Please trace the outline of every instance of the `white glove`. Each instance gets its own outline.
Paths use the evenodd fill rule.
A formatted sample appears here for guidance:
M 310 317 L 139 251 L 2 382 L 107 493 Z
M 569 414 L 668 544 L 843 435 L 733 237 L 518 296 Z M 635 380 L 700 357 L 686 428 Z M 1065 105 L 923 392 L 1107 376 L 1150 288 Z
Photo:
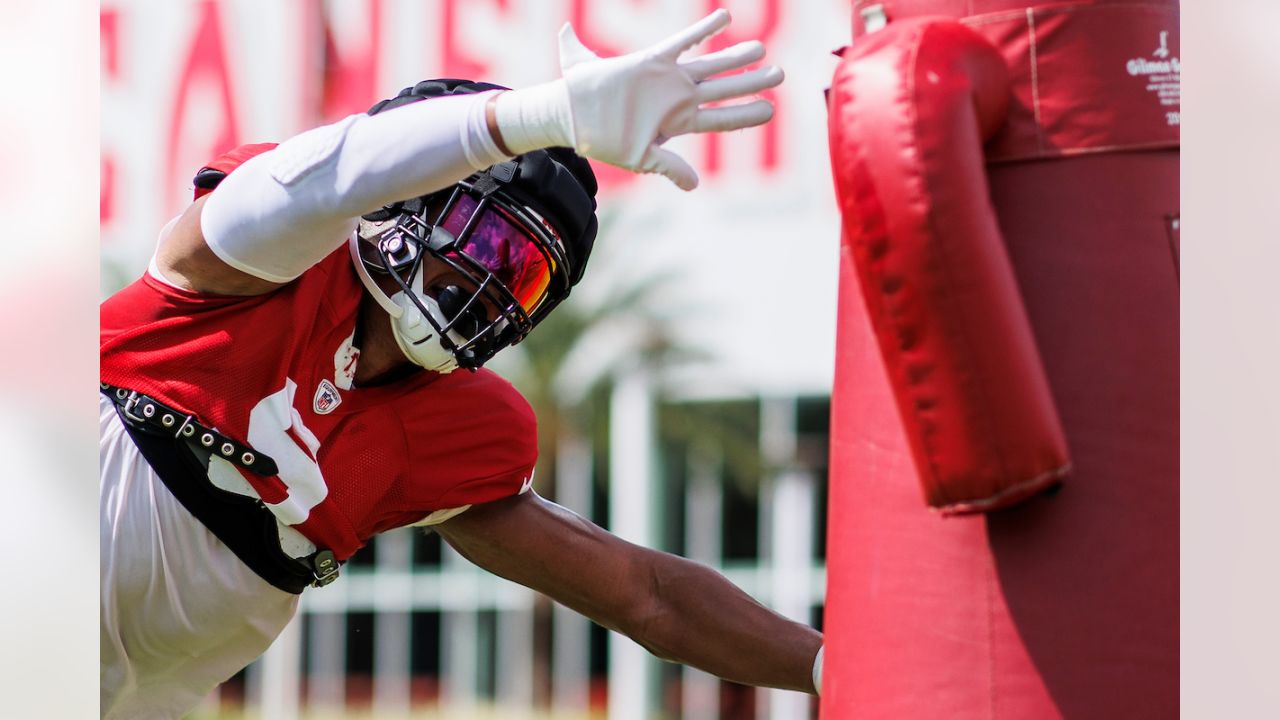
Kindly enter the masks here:
M 754 63 L 764 56 L 764 46 L 758 41 L 744 42 L 711 54 L 680 61 L 680 55 L 730 25 L 730 15 L 720 8 L 697 23 L 646 50 L 603 60 L 583 45 L 567 22 L 559 33 L 562 80 L 499 94 L 495 107 L 496 122 L 506 148 L 517 154 L 549 146 L 572 146 L 579 154 L 636 172 L 663 174 L 683 190 L 691 190 L 699 183 L 697 173 L 682 157 L 660 146 L 668 139 L 685 133 L 735 130 L 762 124 L 773 116 L 773 106 L 763 99 L 715 108 L 702 108 L 704 104 L 750 95 L 782 83 L 783 73 L 776 65 L 725 77 L 707 78 Z

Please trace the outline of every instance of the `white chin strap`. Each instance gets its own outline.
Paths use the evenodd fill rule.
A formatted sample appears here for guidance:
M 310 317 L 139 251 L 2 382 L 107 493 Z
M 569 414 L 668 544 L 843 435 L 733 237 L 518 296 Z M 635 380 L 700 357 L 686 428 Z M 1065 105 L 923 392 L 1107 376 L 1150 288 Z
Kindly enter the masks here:
M 458 365 L 453 353 L 444 347 L 436 335 L 435 327 L 430 323 L 403 290 L 388 298 L 369 273 L 360 255 L 358 232 L 353 232 L 348 240 L 353 263 L 362 282 L 377 303 L 388 313 L 393 333 L 398 346 L 410 361 L 428 370 L 443 374 L 451 373 Z M 414 293 L 441 326 L 447 321 L 435 300 L 422 292 L 420 272 L 411 280 Z M 450 337 L 455 343 L 462 344 L 467 340 L 451 330 Z

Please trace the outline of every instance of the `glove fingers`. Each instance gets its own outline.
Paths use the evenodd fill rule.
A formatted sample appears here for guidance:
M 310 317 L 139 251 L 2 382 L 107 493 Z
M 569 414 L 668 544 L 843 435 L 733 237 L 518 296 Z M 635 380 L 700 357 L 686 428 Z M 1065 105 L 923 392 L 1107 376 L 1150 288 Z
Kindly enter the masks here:
M 580 63 L 598 59 L 597 55 L 582 43 L 570 23 L 566 22 L 562 27 L 559 34 L 559 55 L 562 72 Z
M 679 63 L 680 67 L 696 82 L 700 82 L 711 76 L 730 70 L 746 66 L 763 58 L 765 53 L 764 45 L 759 40 L 740 42 L 728 48 Z
M 757 93 L 765 89 L 777 86 L 784 80 L 784 74 L 778 66 L 770 66 L 739 74 L 703 81 L 697 85 L 697 98 L 699 103 L 719 101 Z
M 685 191 L 691 191 L 697 187 L 699 180 L 697 173 L 683 158 L 671 151 L 656 145 L 650 145 L 640 169 L 644 172 L 661 174 L 673 182 L 676 186 Z
M 694 117 L 692 127 L 692 132 L 715 132 L 735 130 L 760 125 L 770 120 L 774 114 L 773 104 L 762 99 L 741 104 L 698 110 Z
M 667 56 L 673 59 L 677 58 L 680 54 L 719 32 L 729 25 L 730 19 L 728 11 L 720 8 L 705 17 L 701 20 L 678 33 L 655 45 L 651 50 L 654 54 Z

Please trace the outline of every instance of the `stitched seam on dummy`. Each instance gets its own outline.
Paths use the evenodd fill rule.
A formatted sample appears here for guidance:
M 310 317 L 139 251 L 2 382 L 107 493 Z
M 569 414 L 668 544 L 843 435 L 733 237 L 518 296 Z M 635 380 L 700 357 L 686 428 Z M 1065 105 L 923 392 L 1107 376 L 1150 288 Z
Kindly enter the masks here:
M 1176 8 L 1166 5 L 1143 3 L 1120 3 L 1101 5 L 1090 2 L 1075 3 L 1036 8 L 1037 14 L 1043 18 L 1049 15 L 1071 14 L 1084 11 L 1147 10 L 1158 13 L 1167 12 L 1177 13 Z M 1010 21 L 1025 17 L 1025 10 L 1019 9 L 956 19 L 961 23 L 971 26 L 978 26 Z M 883 0 L 871 0 L 878 3 Z
M 917 137 L 919 124 L 917 110 L 917 106 L 913 101 L 917 95 L 915 77 L 919 51 L 924 42 L 924 38 L 927 28 L 920 28 L 910 45 L 905 76 L 907 103 L 907 129 L 910 137 Z M 913 398 L 909 410 L 915 420 L 914 424 L 922 447 L 930 466 L 935 488 L 940 486 L 942 478 L 941 468 L 937 461 L 936 449 L 929 436 L 925 431 L 928 426 Z M 918 196 L 923 190 L 927 185 L 923 171 L 923 162 L 918 144 L 912 149 L 916 162 L 912 169 Z M 907 372 L 903 350 L 895 344 L 899 359 L 899 372 L 908 382 L 907 387 L 915 394 L 915 390 Z M 927 211 L 923 220 L 926 231 L 930 225 Z M 885 233 L 888 237 L 888 227 L 886 222 Z M 921 205 L 927 207 L 928 203 L 922 202 Z
M 952 273 L 945 240 L 946 235 L 936 223 L 936 206 L 927 202 L 925 222 L 941 260 L 940 267 L 949 289 L 959 285 Z M 966 412 L 964 420 L 972 419 L 976 425 L 983 425 L 986 431 L 975 435 L 984 439 L 987 449 L 999 464 L 1002 479 L 1010 475 L 1002 444 L 995 440 L 995 432 L 987 420 L 989 414 L 982 412 Z M 912 48 L 912 61 L 908 76 L 911 87 L 912 108 L 918 107 L 916 101 L 916 64 L 919 52 L 925 41 L 925 35 L 936 26 L 928 26 L 923 30 L 919 42 Z M 987 386 L 990 379 L 975 373 L 972 387 L 983 403 L 982 407 L 992 407 L 991 396 Z M 957 337 L 969 357 L 973 357 L 976 344 L 970 336 L 965 325 L 956 326 L 952 323 L 953 337 Z M 928 190 L 931 178 L 924 170 L 923 156 L 919 156 L 922 185 Z M 913 110 L 913 127 L 918 128 L 918 118 Z M 989 204 L 989 199 L 984 196 L 984 200 Z M 982 142 L 979 136 L 976 141 Z
M 1044 133 L 1040 105 L 1036 30 L 1034 12 L 1034 8 L 1026 8 L 1026 18 L 1028 29 L 1029 51 L 1029 61 L 1031 77 L 1031 89 L 1036 130 L 1038 151 L 1044 152 L 1045 148 Z
M 1036 160 L 1073 157 L 1116 152 L 1135 152 L 1166 149 L 1176 151 L 1180 149 L 1180 140 L 1169 140 L 1117 145 L 1108 145 L 1092 147 L 1079 147 L 1046 149 L 1042 152 L 1037 152 L 996 157 L 988 157 L 985 162 L 990 165 L 1026 162 Z
M 1070 461 L 1060 466 L 1038 474 L 1028 479 L 1019 481 L 1009 486 L 997 493 L 981 499 L 957 502 L 940 509 L 944 511 L 963 512 L 985 512 L 996 508 L 1004 502 L 1013 497 L 1034 492 L 1038 486 L 1045 484 L 1048 480 L 1064 478 L 1072 469 L 1073 465 Z

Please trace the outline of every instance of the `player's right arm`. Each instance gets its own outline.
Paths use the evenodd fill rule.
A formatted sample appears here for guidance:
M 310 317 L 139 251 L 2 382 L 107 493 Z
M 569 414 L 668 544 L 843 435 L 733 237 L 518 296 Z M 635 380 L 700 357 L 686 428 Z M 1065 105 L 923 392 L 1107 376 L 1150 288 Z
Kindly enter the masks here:
M 697 185 L 697 175 L 683 159 L 661 146 L 668 138 L 691 132 L 718 132 L 758 125 L 772 118 L 772 106 L 764 99 L 706 109 L 701 106 L 751 95 L 782 82 L 782 71 L 774 66 L 723 77 L 719 75 L 757 62 L 765 52 L 760 42 L 745 42 L 708 55 L 682 60 L 680 55 L 728 26 L 729 13 L 719 9 L 688 28 L 641 52 L 601 59 L 582 46 L 567 23 L 561 34 L 562 78 L 521 90 L 446 97 L 406 105 L 375 115 L 358 115 L 303 133 L 244 163 L 222 181 L 206 201 L 196 201 L 162 240 L 156 256 L 157 269 L 168 280 L 187 289 L 213 293 L 248 295 L 264 293 L 292 280 L 338 247 L 354 228 L 358 217 L 388 204 L 438 191 L 509 157 L 549 146 L 573 147 L 579 154 L 637 172 L 662 174 L 687 191 Z
M 542 593 L 609 628 L 625 634 L 662 659 L 691 665 L 733 682 L 816 693 L 814 666 L 823 638 L 815 629 L 782 617 L 754 600 L 714 570 L 683 558 L 626 542 L 579 516 L 531 492 L 478 505 L 436 526 L 437 531 L 462 555 L 482 568 Z
M 247 161 L 226 177 L 212 193 L 195 201 L 163 239 L 157 251 L 156 266 L 166 279 L 188 289 L 211 293 L 252 295 L 269 291 L 292 280 L 338 247 L 354 228 L 359 216 L 391 203 L 444 189 L 473 173 L 509 158 L 497 147 L 486 121 L 485 105 L 495 92 L 447 97 L 407 105 L 374 115 L 357 115 L 303 133 Z

